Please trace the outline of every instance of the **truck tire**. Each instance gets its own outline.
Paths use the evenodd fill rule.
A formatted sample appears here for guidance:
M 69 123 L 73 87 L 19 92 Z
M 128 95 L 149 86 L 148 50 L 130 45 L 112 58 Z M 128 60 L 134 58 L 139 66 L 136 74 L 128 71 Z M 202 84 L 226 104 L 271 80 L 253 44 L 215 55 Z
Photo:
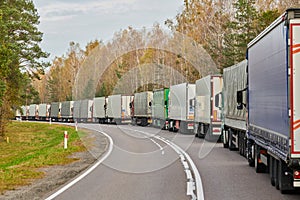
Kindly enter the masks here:
M 223 146 L 224 148 L 228 148 L 229 147 L 228 142 L 228 132 L 223 129 L 222 130 L 222 134 Z
M 241 156 L 246 157 L 246 147 L 245 134 L 241 131 L 239 131 L 238 136 L 239 134 L 238 140 L 239 144 L 238 149 L 239 147 L 239 152 Z
M 279 168 L 279 162 L 276 158 L 275 160 L 275 187 L 278 191 L 280 189 L 279 186 L 279 175 L 280 177 Z
M 203 124 L 199 124 L 198 127 L 198 131 L 197 131 L 199 139 L 200 138 L 204 138 L 205 137 L 204 132 L 205 132 L 205 128 Z
M 252 142 L 248 140 L 247 141 L 247 158 L 249 166 L 254 167 L 254 164 L 255 166 L 253 155 L 254 157 L 254 146 L 253 142 Z
M 277 167 L 277 182 L 276 189 L 280 190 L 281 193 L 284 194 L 288 193 L 289 191 L 294 190 L 293 185 L 293 174 L 291 170 L 290 170 L 286 164 L 286 163 L 281 160 L 280 160 L 278 161 L 277 162 L 278 166 Z M 286 173 L 287 171 L 287 175 Z
M 271 182 L 272 187 L 273 186 L 275 186 L 276 173 L 275 164 L 276 164 L 275 157 L 274 159 L 271 155 L 270 157 L 270 161 L 269 170 Z
M 195 137 L 199 137 L 199 124 L 197 123 L 194 124 L 194 129 Z
M 170 119 L 169 124 L 168 130 L 171 131 L 172 131 L 173 124 L 173 120 L 172 122 Z
M 232 141 L 233 139 L 233 133 L 231 129 L 229 129 L 228 132 L 228 147 L 230 151 L 236 150 L 236 148 Z
M 265 173 L 266 171 L 266 166 L 264 164 L 260 162 L 261 157 L 260 154 L 260 148 L 259 146 L 255 144 L 255 149 L 254 156 L 255 154 L 254 165 L 256 173 Z

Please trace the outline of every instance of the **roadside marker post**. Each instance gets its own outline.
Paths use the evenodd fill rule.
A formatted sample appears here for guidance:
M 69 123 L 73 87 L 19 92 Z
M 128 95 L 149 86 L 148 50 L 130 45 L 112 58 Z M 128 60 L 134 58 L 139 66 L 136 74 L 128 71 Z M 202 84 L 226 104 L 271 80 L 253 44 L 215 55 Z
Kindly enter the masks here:
M 78 130 L 78 126 L 77 119 L 75 123 L 75 129 L 77 133 Z
M 50 116 L 49 124 L 51 125 L 51 118 Z
M 64 149 L 67 149 L 68 137 L 68 132 L 66 131 L 64 131 Z

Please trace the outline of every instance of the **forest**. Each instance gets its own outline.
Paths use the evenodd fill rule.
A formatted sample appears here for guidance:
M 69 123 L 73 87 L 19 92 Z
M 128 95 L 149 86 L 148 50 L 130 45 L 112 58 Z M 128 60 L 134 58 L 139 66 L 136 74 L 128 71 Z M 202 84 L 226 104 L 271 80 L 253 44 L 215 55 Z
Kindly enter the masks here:
M 177 72 L 185 77 L 178 80 L 179 79 L 164 76 L 164 78 L 169 80 L 170 84 L 186 81 L 193 82 L 204 75 L 191 63 L 179 53 L 170 52 L 159 48 L 150 48 L 147 40 L 162 41 L 167 38 L 169 44 L 173 42 L 175 37 L 166 34 L 162 25 L 155 23 L 150 31 L 144 29 L 136 30 L 131 27 L 115 33 L 112 40 L 105 44 L 100 40 L 91 41 L 86 46 L 84 51 L 76 42 L 70 42 L 69 50 L 66 54 L 55 58 L 51 65 L 49 72 L 42 76 L 41 80 L 37 80 L 32 83 L 38 92 L 40 102 L 46 102 L 72 100 L 80 98 L 90 98 L 94 96 L 107 96 L 117 91 L 126 93 L 130 92 L 156 89 L 163 86 L 163 84 L 149 84 L 142 80 L 137 80 L 137 77 L 150 72 L 140 67 L 146 64 L 151 64 L 154 70 L 151 72 L 155 81 L 165 73 L 158 70 L 158 65 L 170 66 L 169 76 Z M 202 46 L 209 55 L 220 72 L 224 68 L 239 62 L 245 58 L 246 47 L 249 42 L 289 7 L 299 7 L 299 2 L 287 0 L 280 1 L 276 0 L 231 0 L 227 1 L 219 0 L 184 0 L 184 9 L 176 16 L 175 20 L 166 19 L 165 24 L 173 35 L 180 33 Z M 111 63 L 108 63 L 106 67 L 101 64 L 92 64 L 97 59 L 101 63 L 100 58 L 109 57 L 108 49 L 115 44 L 124 48 L 129 48 L 128 43 L 143 47 L 135 50 L 129 51 L 118 57 L 113 58 Z M 126 73 L 135 68 L 139 69 L 136 76 L 131 78 L 131 82 L 135 79 L 135 83 L 125 83 L 133 85 L 134 90 L 124 91 L 120 88 L 116 88 Z M 83 91 L 78 95 L 73 86 L 76 82 L 76 76 L 80 70 L 85 71 L 86 74 L 78 84 L 76 90 Z M 96 74 L 100 73 L 102 76 L 92 77 L 87 74 Z M 66 80 L 62 77 L 71 77 Z M 97 72 L 90 70 L 95 70 L 97 68 Z M 81 85 L 85 82 L 85 86 Z
M 123 93 L 157 89 L 166 85 L 186 81 L 191 83 L 209 73 L 222 73 L 222 69 L 244 60 L 247 44 L 274 20 L 282 14 L 285 9 L 292 7 L 300 7 L 298 0 L 183 0 L 183 8 L 174 19 L 166 19 L 164 25 L 155 23 L 150 30 L 145 28 L 136 30 L 129 26 L 126 30 L 116 31 L 111 41 L 104 43 L 101 39 L 91 40 L 83 49 L 75 40 L 69 43 L 68 51 L 63 55 L 55 57 L 50 63 L 41 61 L 50 55 L 39 47 L 43 35 L 38 29 L 39 15 L 31 0 L 18 0 L 12 1 L 2 0 L 0 6 L 0 56 L 0 135 L 4 136 L 6 123 L 13 115 L 13 111 L 23 105 L 60 101 L 75 100 L 81 98 L 90 98 L 96 96 L 105 96 L 115 93 L 125 92 Z M 178 47 L 179 36 L 183 46 Z M 143 75 L 148 75 L 150 79 L 142 78 Z

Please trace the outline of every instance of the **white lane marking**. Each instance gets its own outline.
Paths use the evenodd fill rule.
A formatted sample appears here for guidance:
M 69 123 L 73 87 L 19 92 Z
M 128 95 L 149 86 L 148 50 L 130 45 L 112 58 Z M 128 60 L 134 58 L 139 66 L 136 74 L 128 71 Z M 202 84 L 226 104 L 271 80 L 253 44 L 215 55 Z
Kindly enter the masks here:
M 193 178 L 190 170 L 185 170 L 187 178 L 189 181 L 193 181 Z
M 185 161 L 185 157 L 181 154 L 178 156 L 180 156 L 181 162 Z
M 153 139 L 152 140 L 153 136 L 152 135 L 149 137 L 149 134 L 147 134 L 145 135 L 148 135 L 148 137 L 146 137 L 144 136 L 145 134 L 146 133 L 144 133 L 141 131 L 133 129 L 123 127 L 119 129 L 123 130 L 121 129 L 132 131 L 143 133 L 143 136 L 144 137 L 150 140 L 157 146 L 158 146 L 161 151 L 161 154 L 164 155 L 164 148 L 158 143 Z M 159 138 L 155 138 L 160 140 L 162 139 Z
M 113 147 L 113 141 L 111 137 L 107 134 L 101 131 L 94 129 L 88 128 L 89 130 L 93 130 L 101 133 L 106 136 L 109 140 L 109 146 L 108 150 L 102 158 L 96 163 L 86 171 L 78 177 L 72 181 L 56 192 L 44 200 L 51 200 L 53 199 L 68 189 L 82 179 L 90 173 L 97 167 L 111 154 Z M 82 128 L 86 128 L 88 127 L 84 127 Z
M 182 155 L 185 157 L 191 166 L 192 170 L 194 173 L 196 185 L 197 194 L 195 198 L 193 194 L 192 197 L 193 199 L 204 200 L 204 196 L 203 189 L 202 181 L 198 170 L 196 166 L 190 156 L 180 147 L 174 143 L 165 138 L 161 136 L 157 136 L 153 134 L 148 133 L 144 131 L 142 131 L 136 130 L 136 131 L 144 134 L 155 138 L 160 140 L 170 146 L 180 157 L 181 158 L 182 158 L 181 154 Z M 132 129 L 127 129 L 133 131 L 135 131 Z M 190 188 L 188 188 L 186 189 L 190 190 Z
M 202 181 L 198 170 L 196 166 L 188 154 L 182 149 L 174 143 L 170 141 L 167 141 L 171 144 L 171 148 L 173 146 L 180 151 L 186 158 L 191 166 L 192 170 L 194 173 L 196 183 L 197 197 L 198 200 L 204 200 L 204 196 L 203 189 Z
M 193 191 L 195 190 L 195 183 L 193 182 L 187 182 L 187 195 L 194 195 Z
M 162 146 L 154 140 L 151 138 L 149 138 L 152 142 L 158 146 L 162 152 L 161 151 L 162 155 L 164 155 L 164 151 Z
M 189 168 L 188 163 L 186 161 L 182 161 L 183 166 L 185 170 L 188 170 Z

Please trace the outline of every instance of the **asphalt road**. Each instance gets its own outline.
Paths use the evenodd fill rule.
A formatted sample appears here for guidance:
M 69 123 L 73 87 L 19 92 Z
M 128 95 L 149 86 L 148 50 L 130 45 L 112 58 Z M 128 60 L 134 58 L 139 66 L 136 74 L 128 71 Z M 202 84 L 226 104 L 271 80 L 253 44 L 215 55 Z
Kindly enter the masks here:
M 222 147 L 222 144 L 208 143 L 203 140 L 190 135 L 185 135 L 163 131 L 150 127 L 141 127 L 122 125 L 123 126 L 107 125 L 85 124 L 83 126 L 87 128 L 100 130 L 108 134 L 113 140 L 114 145 L 111 153 L 108 158 L 89 174 L 81 180 L 58 196 L 54 199 L 96 199 L 107 200 L 122 199 L 127 200 L 144 199 L 168 199 L 177 200 L 191 199 L 191 195 L 187 195 L 187 175 L 185 171 L 184 166 L 177 152 L 166 143 L 157 137 L 162 137 L 176 144 L 186 151 L 196 165 L 201 177 L 202 187 L 196 187 L 204 193 L 204 199 L 213 200 L 225 199 L 236 200 L 258 199 L 287 200 L 300 199 L 300 192 L 296 193 L 283 195 L 270 184 L 269 174 L 256 174 L 253 168 L 249 167 L 245 159 L 236 152 L 232 152 Z M 195 173 L 193 173 L 193 178 L 195 178 Z

